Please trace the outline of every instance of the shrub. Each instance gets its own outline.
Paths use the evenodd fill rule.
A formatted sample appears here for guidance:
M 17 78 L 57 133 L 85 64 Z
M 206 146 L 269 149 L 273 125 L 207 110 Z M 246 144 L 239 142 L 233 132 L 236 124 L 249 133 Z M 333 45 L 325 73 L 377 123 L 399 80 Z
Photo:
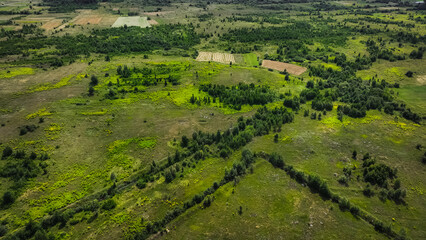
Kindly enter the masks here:
M 35 152 L 31 152 L 30 157 L 31 160 L 35 160 L 37 158 L 37 154 Z
M 345 185 L 347 185 L 348 181 L 347 177 L 345 176 L 341 176 L 338 180 L 339 183 Z
M 11 147 L 7 146 L 3 149 L 2 159 L 3 157 L 3 159 L 8 157 L 12 155 L 13 153 L 13 151 Z
M 339 207 L 342 211 L 349 210 L 351 206 L 349 201 L 345 198 L 341 198 L 339 201 Z
M 97 77 L 93 75 L 91 78 L 90 85 L 90 86 L 94 86 L 98 85 L 99 82 Z
M 4 193 L 2 199 L 2 205 L 7 206 L 11 204 L 15 201 L 15 197 L 13 192 L 8 191 Z
M 142 189 L 146 187 L 146 183 L 144 179 L 139 179 L 136 184 L 136 186 L 140 189 Z
M 0 224 L 0 237 L 5 236 L 8 231 L 7 227 L 3 225 Z
M 374 192 L 371 188 L 369 184 L 368 184 L 366 188 L 363 190 L 363 194 L 368 197 L 374 196 Z
M 117 206 L 116 202 L 112 199 L 109 199 L 105 201 L 102 206 L 102 209 L 106 210 L 110 210 L 115 208 Z
M 203 207 L 206 208 L 210 206 L 212 202 L 212 200 L 213 200 L 211 196 L 210 195 L 206 197 L 206 198 L 203 202 Z

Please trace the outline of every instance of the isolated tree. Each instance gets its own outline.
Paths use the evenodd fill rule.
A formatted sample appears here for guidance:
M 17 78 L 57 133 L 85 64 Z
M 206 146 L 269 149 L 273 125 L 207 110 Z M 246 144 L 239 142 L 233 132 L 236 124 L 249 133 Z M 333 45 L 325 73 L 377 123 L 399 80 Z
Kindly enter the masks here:
M 352 154 L 352 157 L 355 161 L 357 157 L 357 152 L 355 149 Z
M 93 96 L 95 91 L 93 87 L 91 87 L 93 86 L 89 87 L 88 91 L 88 95 L 91 96 Z
M 2 199 L 2 204 L 5 206 L 7 206 L 11 204 L 15 201 L 15 197 L 13 193 L 9 191 L 8 191 L 4 193 Z
M 91 86 L 95 86 L 98 85 L 98 78 L 96 76 L 92 75 L 90 84 Z

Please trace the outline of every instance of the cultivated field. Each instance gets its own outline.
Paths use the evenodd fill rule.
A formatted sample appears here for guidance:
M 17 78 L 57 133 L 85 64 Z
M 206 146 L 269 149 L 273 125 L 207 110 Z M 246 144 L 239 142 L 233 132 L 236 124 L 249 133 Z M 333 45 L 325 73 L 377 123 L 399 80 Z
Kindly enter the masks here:
M 47 22 L 42 25 L 42 28 L 46 30 L 51 30 L 55 28 L 60 26 L 61 25 L 63 20 L 59 19 L 55 19 L 51 20 Z
M 296 75 L 299 75 L 303 73 L 307 70 L 305 67 L 301 67 L 293 64 L 284 63 L 276 61 L 267 60 L 263 60 L 262 63 L 262 67 L 263 67 L 276 70 L 281 71 L 287 70 L 288 73 Z
M 125 25 L 129 27 L 134 26 L 144 28 L 152 26 L 148 23 L 147 17 L 134 16 L 132 17 L 119 17 L 112 26 L 113 27 L 124 27 Z
M 87 15 L 83 16 L 80 16 L 75 19 L 74 23 L 78 25 L 95 24 L 99 24 L 101 22 L 102 18 L 100 15 Z
M 235 63 L 236 62 L 234 57 L 233 54 L 223 53 L 204 52 L 199 52 L 199 54 L 197 58 L 195 59 L 198 61 L 211 61 L 228 64 L 232 62 L 233 63 Z

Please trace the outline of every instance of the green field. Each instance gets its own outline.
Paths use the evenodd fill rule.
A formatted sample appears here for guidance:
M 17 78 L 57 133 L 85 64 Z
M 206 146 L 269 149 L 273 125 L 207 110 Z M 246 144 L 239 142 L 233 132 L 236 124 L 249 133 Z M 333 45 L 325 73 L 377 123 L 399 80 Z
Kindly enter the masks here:
M 244 54 L 244 63 L 249 66 L 258 66 L 259 64 L 257 57 L 257 55 L 252 53 L 248 54 Z

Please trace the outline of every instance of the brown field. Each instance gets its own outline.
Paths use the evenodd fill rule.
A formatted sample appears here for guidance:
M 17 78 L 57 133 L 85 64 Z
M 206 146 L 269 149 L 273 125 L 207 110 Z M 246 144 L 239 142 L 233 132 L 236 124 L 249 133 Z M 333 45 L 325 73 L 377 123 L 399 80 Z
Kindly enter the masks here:
M 299 75 L 303 73 L 307 70 L 305 67 L 298 66 L 293 64 L 284 63 L 276 61 L 267 60 L 263 60 L 262 63 L 262 67 L 263 67 L 276 70 L 281 71 L 287 70 L 288 73 L 296 75 Z
M 51 20 L 43 24 L 41 28 L 45 29 L 46 30 L 51 30 L 61 25 L 62 23 L 62 19 L 55 19 Z
M 155 25 L 160 24 L 155 20 L 151 20 L 153 19 L 149 20 L 148 19 L 148 23 L 151 25 Z
M 99 24 L 101 22 L 102 18 L 100 15 L 82 15 L 84 16 L 79 15 L 74 21 L 74 23 L 78 25 L 95 24 Z
M 234 55 L 226 53 L 221 53 L 203 52 L 199 52 L 199 54 L 196 60 L 199 61 L 211 61 L 218 62 L 222 63 L 229 64 L 230 62 L 235 63 L 235 60 Z

